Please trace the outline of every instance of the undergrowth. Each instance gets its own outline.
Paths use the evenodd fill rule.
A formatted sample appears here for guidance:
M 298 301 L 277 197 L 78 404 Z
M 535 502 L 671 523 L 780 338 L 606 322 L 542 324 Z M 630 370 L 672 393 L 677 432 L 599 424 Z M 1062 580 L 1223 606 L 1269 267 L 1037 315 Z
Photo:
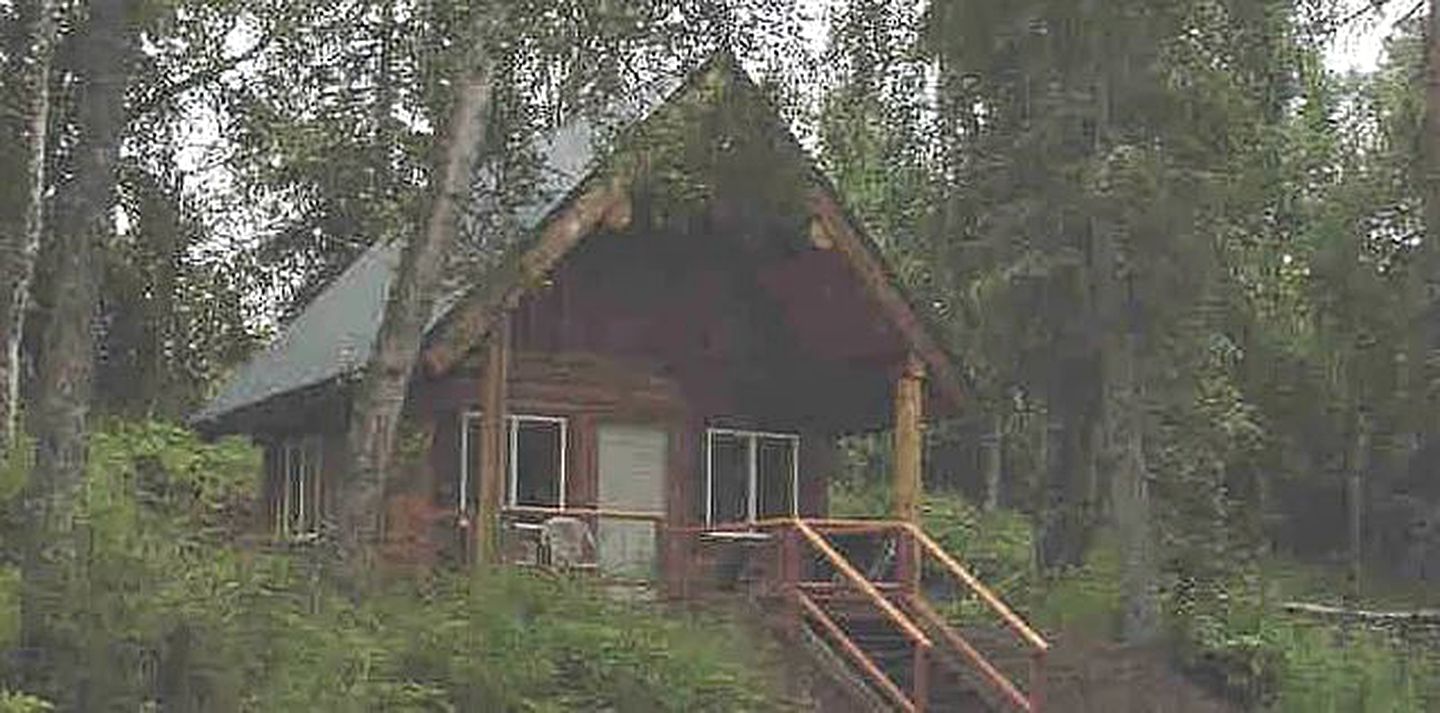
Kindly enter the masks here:
M 618 602 L 582 581 L 510 572 L 448 573 L 400 581 L 351 597 L 324 583 L 317 555 L 235 545 L 252 515 L 260 464 L 252 448 L 238 440 L 204 444 L 184 429 L 161 424 L 112 422 L 92 438 L 89 475 L 76 513 L 84 534 L 64 559 L 62 580 L 34 600 L 43 617 L 42 644 L 25 652 L 15 648 L 20 583 L 11 570 L 0 581 L 0 646 L 7 650 L 0 690 L 23 690 L 49 700 L 60 710 L 383 711 L 761 711 L 782 709 L 765 650 L 723 618 L 662 611 L 654 604 Z M 44 711 L 41 698 L 3 692 L 0 713 Z M 13 562 L 22 527 L 13 506 L 4 520 L 4 554 Z
M 1312 596 L 1325 591 L 1323 574 L 1287 561 L 1266 562 L 1263 580 L 1254 572 L 1224 581 L 1196 581 L 1179 572 L 1166 572 L 1162 579 L 1162 606 L 1176 663 L 1201 682 L 1246 709 L 1287 713 L 1417 713 L 1440 709 L 1440 651 L 1419 649 L 1378 632 L 1337 627 L 1284 614 L 1274 604 L 1298 596 Z M 1064 632 L 1067 637 L 1111 639 L 1118 635 L 1122 607 L 1122 560 L 1112 534 L 1102 530 L 1081 565 L 1041 574 L 1034 557 L 1034 535 L 1028 517 L 1012 511 L 984 512 L 955 493 L 931 492 L 925 495 L 921 513 L 926 531 L 1043 631 Z M 831 487 L 831 508 L 837 515 L 883 517 L 890 513 L 888 488 L 873 481 L 841 480 Z M 984 620 L 987 614 L 971 601 L 962 600 L 948 611 L 962 625 Z M 1387 601 L 1403 604 L 1390 587 Z

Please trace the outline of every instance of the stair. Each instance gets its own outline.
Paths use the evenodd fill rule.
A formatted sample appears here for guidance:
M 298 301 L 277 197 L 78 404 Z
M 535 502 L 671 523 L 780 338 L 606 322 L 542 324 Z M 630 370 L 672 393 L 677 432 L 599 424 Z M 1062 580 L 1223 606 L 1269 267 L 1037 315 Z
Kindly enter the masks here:
M 835 617 L 850 638 L 903 690 L 912 690 L 915 668 L 913 664 L 914 646 L 892 623 L 856 601 L 847 604 L 832 603 L 831 612 L 844 612 Z M 925 673 L 928 692 L 927 711 L 975 712 L 997 710 L 976 690 L 976 686 L 965 677 L 962 666 L 954 656 L 932 655 L 926 663 Z
M 1049 646 L 946 552 L 911 524 L 876 521 L 786 520 L 767 523 L 774 537 L 773 560 L 761 569 L 770 581 L 759 590 L 768 624 L 830 680 L 816 696 L 818 710 L 863 713 L 898 711 L 921 713 L 927 711 L 1040 711 L 1042 696 L 1044 655 Z M 972 632 L 958 632 L 925 597 L 921 575 L 940 571 L 977 596 L 1001 621 L 999 626 Z M 862 536 L 876 537 L 879 543 L 857 548 L 853 541 Z M 1002 658 L 1006 641 L 1014 655 Z M 973 646 L 972 637 L 986 645 Z

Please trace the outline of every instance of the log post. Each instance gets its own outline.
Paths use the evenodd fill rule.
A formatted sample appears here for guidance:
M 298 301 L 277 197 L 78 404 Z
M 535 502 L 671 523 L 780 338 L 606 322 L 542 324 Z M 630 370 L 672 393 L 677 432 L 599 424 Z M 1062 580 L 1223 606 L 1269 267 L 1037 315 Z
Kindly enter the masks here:
M 486 341 L 481 389 L 481 435 L 477 514 L 475 524 L 477 563 L 484 565 L 499 563 L 500 511 L 507 455 L 506 438 L 506 388 L 510 355 L 510 319 L 508 313 L 494 325 Z
M 896 382 L 895 394 L 894 449 L 894 516 L 901 521 L 919 524 L 919 504 L 922 491 L 921 477 L 923 442 L 922 428 L 923 414 L 924 366 L 913 353 L 907 359 L 903 369 Z

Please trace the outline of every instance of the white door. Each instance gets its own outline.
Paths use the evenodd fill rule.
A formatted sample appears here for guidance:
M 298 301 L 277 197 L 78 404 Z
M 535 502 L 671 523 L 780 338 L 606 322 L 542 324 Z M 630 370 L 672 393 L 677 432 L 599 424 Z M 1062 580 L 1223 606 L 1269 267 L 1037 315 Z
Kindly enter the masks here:
M 599 489 L 599 508 L 632 512 L 663 513 L 668 442 L 667 431 L 655 427 L 626 425 L 600 425 L 598 429 Z M 599 567 L 607 574 L 621 577 L 649 579 L 655 577 L 657 542 L 653 523 L 615 520 L 602 518 L 599 523 L 597 542 Z

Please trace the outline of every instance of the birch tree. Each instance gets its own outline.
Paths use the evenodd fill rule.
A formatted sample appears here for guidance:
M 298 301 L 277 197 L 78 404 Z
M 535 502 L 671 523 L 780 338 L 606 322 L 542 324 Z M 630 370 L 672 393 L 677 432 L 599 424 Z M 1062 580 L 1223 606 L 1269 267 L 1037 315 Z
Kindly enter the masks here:
M 483 147 L 492 94 L 492 69 L 482 46 L 487 39 L 478 31 L 472 41 L 475 49 L 466 60 L 461 78 L 455 84 L 455 93 L 444 135 L 437 147 L 429 207 L 423 224 L 405 244 L 399 269 L 391 285 L 381 326 L 365 373 L 354 396 L 347 439 L 350 481 L 341 495 L 338 536 L 344 563 L 352 576 L 363 573 L 370 566 L 371 552 L 383 529 L 380 507 L 386 476 L 391 467 L 398 425 L 410 378 L 416 362 L 424 330 L 438 297 L 436 290 L 446 258 L 455 243 L 461 214 L 470 196 L 471 178 Z
M 47 151 L 51 109 L 50 85 L 57 7 L 54 0 L 42 0 L 34 7 L 34 26 L 30 50 L 23 60 L 24 71 L 18 73 L 24 96 L 25 155 L 20 185 L 21 221 L 0 237 L 0 307 L 0 455 L 6 453 L 16 437 L 20 410 L 21 345 L 36 255 L 44 229 L 44 191 L 46 183 Z
M 45 601 L 63 587 L 64 565 L 76 547 L 73 505 L 81 486 L 85 467 L 98 300 L 97 256 L 103 245 L 113 237 L 119 149 L 126 116 L 124 100 L 134 39 L 131 27 L 133 3 L 127 0 L 92 0 L 84 9 L 84 20 L 76 42 L 76 141 L 69 175 L 59 181 L 47 279 L 46 319 L 42 337 L 32 430 L 36 443 L 36 465 L 30 480 L 28 501 L 31 542 L 25 572 L 27 595 L 22 605 L 23 635 L 29 645 L 43 640 L 48 623 Z M 78 709 L 87 707 L 83 700 L 75 701 Z

